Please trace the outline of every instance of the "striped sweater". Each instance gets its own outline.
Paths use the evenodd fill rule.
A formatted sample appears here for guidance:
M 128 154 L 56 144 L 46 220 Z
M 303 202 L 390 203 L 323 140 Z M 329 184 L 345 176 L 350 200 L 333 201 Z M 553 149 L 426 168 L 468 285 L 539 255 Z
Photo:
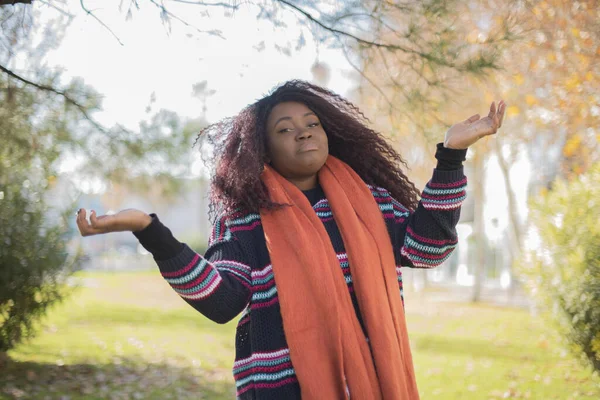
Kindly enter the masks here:
M 154 214 L 152 223 L 142 231 L 135 233 L 143 246 L 152 252 L 164 278 L 185 301 L 208 318 L 219 323 L 226 323 L 240 314 L 236 330 L 235 345 L 236 350 L 233 374 L 239 399 L 300 399 L 300 389 L 290 357 L 286 341 L 275 282 L 259 213 L 232 213 L 221 217 L 215 222 L 209 242 L 209 248 L 203 257 L 184 244 L 178 242 Z M 438 149 L 438 167 L 424 189 L 417 210 L 411 212 L 389 195 L 387 189 L 368 186 L 381 211 L 389 233 L 395 256 L 398 281 L 398 295 L 403 299 L 401 267 L 430 268 L 440 265 L 449 257 L 457 243 L 455 227 L 459 219 L 461 202 L 465 199 L 466 180 L 460 161 L 457 169 L 441 170 Z M 328 203 L 320 187 L 305 193 L 329 234 L 347 284 L 358 319 L 363 324 L 353 286 L 346 250 Z M 442 156 L 454 153 L 456 159 L 457 150 L 442 150 Z M 465 150 L 459 158 L 464 159 Z

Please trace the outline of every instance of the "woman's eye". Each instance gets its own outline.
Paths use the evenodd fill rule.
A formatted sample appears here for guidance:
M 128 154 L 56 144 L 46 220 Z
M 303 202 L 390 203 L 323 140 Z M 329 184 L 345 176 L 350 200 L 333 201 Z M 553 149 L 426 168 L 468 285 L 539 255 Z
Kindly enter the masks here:
M 319 122 L 315 122 L 310 124 L 309 123 L 309 127 L 315 127 L 320 125 L 320 124 Z
M 289 128 L 284 128 L 282 129 L 277 132 L 282 133 L 286 133 L 292 130 Z

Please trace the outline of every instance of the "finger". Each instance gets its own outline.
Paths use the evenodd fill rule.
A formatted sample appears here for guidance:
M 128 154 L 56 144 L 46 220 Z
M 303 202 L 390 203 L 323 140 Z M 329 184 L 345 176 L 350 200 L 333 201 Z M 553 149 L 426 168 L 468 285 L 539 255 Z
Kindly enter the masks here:
M 78 210 L 78 211 L 76 220 L 78 225 L 81 225 L 82 223 L 85 219 L 86 214 L 86 210 L 83 208 L 82 208 Z
M 89 224 L 86 218 L 86 210 L 81 208 L 77 216 L 77 225 L 79 230 L 82 235 L 82 236 L 86 236 L 90 234 L 90 229 Z
M 103 227 L 104 226 L 103 222 L 105 221 L 100 222 L 101 218 L 98 218 L 96 214 L 95 210 L 92 210 L 90 214 L 90 217 L 91 227 L 95 229 L 99 229 Z
M 480 115 L 478 114 L 476 114 L 470 117 L 466 120 L 465 119 L 464 123 L 469 124 L 470 124 L 480 119 Z
M 502 99 L 499 103 L 496 111 L 497 111 L 494 117 L 494 122 L 495 128 L 496 130 L 500 128 L 501 124 L 502 113 L 504 108 L 505 108 L 505 104 L 503 100 Z
M 499 127 L 501 127 L 503 122 L 504 117 L 506 109 L 506 102 L 505 104 L 503 100 L 502 102 L 502 107 L 500 111 L 499 122 Z
M 83 209 L 79 209 L 77 212 L 76 219 L 76 224 L 80 232 L 81 234 L 82 232 L 80 220 L 80 216 L 84 210 Z
M 114 215 L 103 215 L 98 217 L 94 211 L 90 214 L 91 228 L 93 229 L 95 234 L 100 233 L 105 233 L 110 232 L 112 228 L 111 226 L 114 222 Z
M 493 119 L 493 118 L 496 113 L 496 107 L 495 102 L 492 102 L 491 106 L 490 107 L 490 111 L 488 115 L 489 117 Z

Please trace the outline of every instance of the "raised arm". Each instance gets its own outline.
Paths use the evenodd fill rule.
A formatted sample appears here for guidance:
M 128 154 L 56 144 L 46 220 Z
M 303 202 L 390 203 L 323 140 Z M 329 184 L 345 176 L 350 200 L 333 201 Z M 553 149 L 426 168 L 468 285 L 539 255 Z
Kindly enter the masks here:
M 504 102 L 500 101 L 497 108 L 495 103 L 491 104 L 489 114 L 482 118 L 477 114 L 452 126 L 446 134 L 444 142 L 437 145 L 436 158 L 438 162 L 431 179 L 425 186 L 417 209 L 412 213 L 394 199 L 384 189 L 379 189 L 381 198 L 387 196 L 388 201 L 379 204 L 385 204 L 382 209 L 390 235 L 396 258 L 397 265 L 420 268 L 431 268 L 439 265 L 449 258 L 458 241 L 456 227 L 460 217 L 460 207 L 466 196 L 467 179 L 464 175 L 462 163 L 465 159 L 468 147 L 484 136 L 495 134 L 501 126 L 506 107 Z M 393 211 L 393 216 L 386 212 L 383 208 Z
M 218 240 L 213 240 L 204 256 L 197 253 L 185 244 L 178 241 L 155 214 L 146 214 L 138 210 L 125 210 L 113 215 L 96 217 L 92 211 L 89 224 L 85 216 L 85 210 L 80 210 L 77 221 L 80 230 L 83 236 L 120 231 L 132 231 L 146 249 L 151 252 L 164 278 L 179 295 L 189 304 L 208 318 L 218 323 L 225 323 L 231 320 L 245 308 L 251 296 L 250 287 L 251 278 L 250 267 L 246 261 L 246 255 L 233 235 L 221 235 Z M 215 229 L 226 230 L 225 219 L 217 221 Z
M 390 196 L 386 190 L 381 188 L 374 189 L 374 195 L 386 200 L 379 202 L 387 225 L 395 255 L 397 265 L 420 268 L 430 268 L 440 265 L 448 258 L 457 244 L 456 225 L 460 217 L 460 207 L 466 195 L 466 178 L 463 173 L 462 163 L 466 155 L 466 150 L 446 149 L 440 142 L 437 149 L 436 156 L 438 164 L 425 188 L 422 193 L 421 200 L 416 210 L 412 212 Z

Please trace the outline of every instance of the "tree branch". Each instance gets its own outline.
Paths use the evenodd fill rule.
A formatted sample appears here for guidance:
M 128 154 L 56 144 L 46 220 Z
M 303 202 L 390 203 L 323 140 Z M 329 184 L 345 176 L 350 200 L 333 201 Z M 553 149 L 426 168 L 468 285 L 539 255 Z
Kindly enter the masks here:
M 8 75 L 13 78 L 27 85 L 32 86 L 40 90 L 50 92 L 58 95 L 62 97 L 70 104 L 74 106 L 81 112 L 85 119 L 89 121 L 95 128 L 104 133 L 107 133 L 107 130 L 91 117 L 88 112 L 87 108 L 74 99 L 68 94 L 64 91 L 62 91 L 50 86 L 36 83 L 29 80 L 18 75 L 12 71 L 8 69 L 2 65 L 0 65 L 0 70 Z
M 59 12 L 63 15 L 71 19 L 74 17 L 73 15 L 51 3 L 44 0 L 36 0 L 43 4 L 49 7 L 53 8 Z
M 174 2 L 193 5 L 210 6 L 217 6 L 225 8 L 236 10 L 239 8 L 239 4 L 229 4 L 220 2 L 216 3 L 209 3 L 201 1 L 176 0 L 172 0 L 170 1 Z
M 31 4 L 33 0 L 0 0 L 0 6 L 9 5 L 14 5 L 18 3 L 25 4 Z
M 225 38 L 219 30 L 204 31 L 190 24 L 168 10 L 166 8 L 163 4 L 159 4 L 154 0 L 148 0 L 157 7 L 166 15 L 177 20 L 186 26 L 194 29 L 200 33 L 205 33 L 219 37 L 225 41 Z
M 405 53 L 417 55 L 423 58 L 439 62 L 442 60 L 434 60 L 431 55 L 418 51 L 413 50 L 409 48 L 394 44 L 389 44 L 367 40 L 356 36 L 348 32 L 340 30 L 322 23 L 311 14 L 286 0 L 274 0 L 288 7 L 293 9 L 304 16 L 309 20 L 326 30 L 336 35 L 349 38 L 366 47 L 372 47 L 381 48 L 394 51 L 400 51 Z M 442 63 L 443 65 L 447 65 L 447 63 Z
M 119 38 L 106 24 L 93 14 L 93 12 L 89 10 L 85 7 L 84 2 L 83 0 L 80 0 L 80 4 L 83 10 L 101 24 L 104 28 L 108 30 L 119 43 L 122 47 L 124 45 Z

